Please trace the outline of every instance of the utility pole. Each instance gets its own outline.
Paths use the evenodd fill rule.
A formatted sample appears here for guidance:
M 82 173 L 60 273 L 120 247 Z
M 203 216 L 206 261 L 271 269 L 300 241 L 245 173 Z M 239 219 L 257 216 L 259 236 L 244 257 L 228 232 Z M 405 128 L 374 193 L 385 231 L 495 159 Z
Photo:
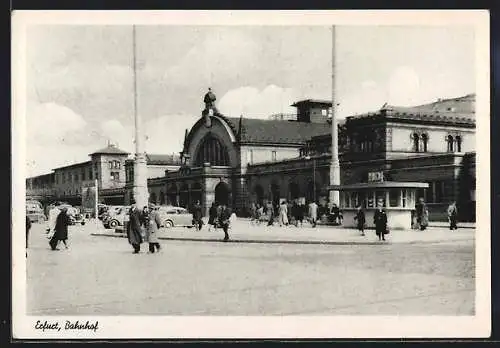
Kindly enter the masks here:
M 336 28 L 334 24 L 332 27 L 332 106 L 331 129 L 332 149 L 331 153 L 330 174 L 330 185 L 340 185 L 340 167 L 338 151 L 338 132 L 337 109 L 338 104 L 336 82 Z M 329 195 L 330 203 L 335 203 L 338 207 L 340 202 L 339 191 L 335 190 L 330 190 Z
M 142 122 L 141 117 L 138 111 L 137 88 L 136 56 L 136 28 L 133 24 L 132 42 L 133 46 L 133 106 L 135 125 L 135 149 L 134 174 L 134 179 L 133 192 L 136 205 L 140 209 L 147 205 L 148 200 L 147 175 L 146 158 L 143 139 Z

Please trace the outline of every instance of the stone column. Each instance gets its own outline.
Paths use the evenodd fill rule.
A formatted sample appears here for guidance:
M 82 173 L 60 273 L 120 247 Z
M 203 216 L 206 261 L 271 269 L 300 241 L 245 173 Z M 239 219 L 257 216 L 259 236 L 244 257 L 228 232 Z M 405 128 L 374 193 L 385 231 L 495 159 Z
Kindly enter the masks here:
M 135 150 L 136 150 L 134 166 L 134 198 L 138 207 L 142 207 L 147 205 L 149 196 L 147 186 L 147 167 L 145 150 L 144 145 L 144 135 L 142 129 L 142 120 L 140 114 L 136 111 L 138 110 L 137 95 L 136 59 L 136 29 L 134 24 L 132 37 L 133 41 L 133 92 L 135 127 Z
M 332 28 L 332 107 L 331 128 L 332 150 L 330 169 L 330 185 L 340 185 L 340 166 L 338 154 L 338 133 L 337 110 L 338 102 L 336 94 L 336 28 L 334 25 Z M 339 191 L 330 191 L 330 202 L 339 205 Z

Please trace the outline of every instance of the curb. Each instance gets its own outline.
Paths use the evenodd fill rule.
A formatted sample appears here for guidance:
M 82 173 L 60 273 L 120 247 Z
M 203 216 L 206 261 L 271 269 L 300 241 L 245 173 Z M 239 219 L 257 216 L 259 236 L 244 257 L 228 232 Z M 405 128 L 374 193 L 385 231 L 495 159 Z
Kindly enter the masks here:
M 221 239 L 200 238 L 158 237 L 157 238 L 162 240 L 181 241 L 208 242 L 227 243 L 237 243 L 260 244 L 292 244 L 315 245 L 364 245 L 397 244 L 431 244 L 448 242 L 467 241 L 474 240 L 474 238 L 466 239 L 446 239 L 438 240 L 416 241 L 405 241 L 393 243 L 390 239 L 384 243 L 373 241 L 361 241 L 357 242 L 349 241 L 323 241 L 289 240 L 267 240 L 245 239 L 230 239 L 229 241 L 225 242 Z M 126 238 L 126 235 L 122 234 L 106 234 L 92 233 L 90 235 L 117 238 Z

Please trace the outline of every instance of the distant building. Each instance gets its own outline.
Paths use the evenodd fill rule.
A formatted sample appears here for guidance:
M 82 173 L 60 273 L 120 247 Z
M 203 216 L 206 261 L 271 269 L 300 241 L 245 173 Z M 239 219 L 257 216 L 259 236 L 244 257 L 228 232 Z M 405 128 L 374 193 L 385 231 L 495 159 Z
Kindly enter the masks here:
M 199 199 L 206 212 L 213 201 L 230 205 L 241 215 L 247 214 L 251 202 L 290 200 L 302 198 L 308 201 L 315 199 L 324 202 L 327 197 L 331 144 L 330 114 L 331 102 L 307 99 L 293 104 L 297 109 L 296 121 L 254 119 L 245 117 L 233 118 L 220 115 L 212 116 L 212 126 L 208 129 L 201 118 L 186 135 L 182 153 L 182 165 L 179 171 L 169 172 L 163 177 L 148 180 L 148 187 L 155 200 L 188 207 Z M 407 181 L 417 181 L 429 183 L 429 189 L 421 190 L 418 195 L 425 198 L 429 204 L 431 219 L 445 219 L 445 207 L 454 199 L 459 203 L 462 219 L 473 220 L 475 216 L 475 94 L 462 97 L 440 100 L 436 102 L 412 107 L 397 107 L 386 105 L 376 112 L 350 117 L 339 124 L 339 148 L 341 167 L 341 184 L 365 182 L 372 173 L 379 173 L 388 180 Z
M 210 127 L 201 117 L 186 134 L 180 155 L 148 155 L 148 187 L 151 202 L 189 207 L 199 200 L 206 214 L 212 202 L 226 203 L 240 215 L 247 215 L 252 202 L 261 203 L 269 200 L 275 203 L 282 199 L 316 200 L 323 204 L 328 196 L 331 143 L 331 101 L 307 99 L 292 104 L 298 109 L 295 118 L 258 119 L 245 117 L 233 118 L 219 114 L 210 116 Z M 442 99 L 432 103 L 410 107 L 384 106 L 375 112 L 349 117 L 339 123 L 339 156 L 341 168 L 341 184 L 365 182 L 376 175 L 384 180 L 424 182 L 429 184 L 429 188 L 420 190 L 417 194 L 428 202 L 431 220 L 446 220 L 446 207 L 452 201 L 457 201 L 461 220 L 475 220 L 475 182 L 476 178 L 475 155 L 475 94 L 456 98 Z M 54 173 L 27 179 L 28 195 L 45 194 L 51 190 L 53 198 L 77 201 L 83 185 L 91 184 L 95 177 L 99 179 L 100 195 L 105 203 L 128 204 L 133 196 L 133 160 L 127 160 L 127 153 L 116 148 L 107 148 L 91 154 L 91 161 L 54 169 Z M 367 200 L 364 204 L 374 204 Z

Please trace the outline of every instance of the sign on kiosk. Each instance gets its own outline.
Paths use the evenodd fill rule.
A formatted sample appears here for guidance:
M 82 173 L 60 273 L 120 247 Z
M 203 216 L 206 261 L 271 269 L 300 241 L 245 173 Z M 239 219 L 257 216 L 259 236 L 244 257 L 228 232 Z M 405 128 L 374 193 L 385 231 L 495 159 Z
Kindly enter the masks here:
M 369 172 L 368 175 L 368 182 L 383 182 L 384 180 L 384 174 L 381 170 L 380 172 Z

